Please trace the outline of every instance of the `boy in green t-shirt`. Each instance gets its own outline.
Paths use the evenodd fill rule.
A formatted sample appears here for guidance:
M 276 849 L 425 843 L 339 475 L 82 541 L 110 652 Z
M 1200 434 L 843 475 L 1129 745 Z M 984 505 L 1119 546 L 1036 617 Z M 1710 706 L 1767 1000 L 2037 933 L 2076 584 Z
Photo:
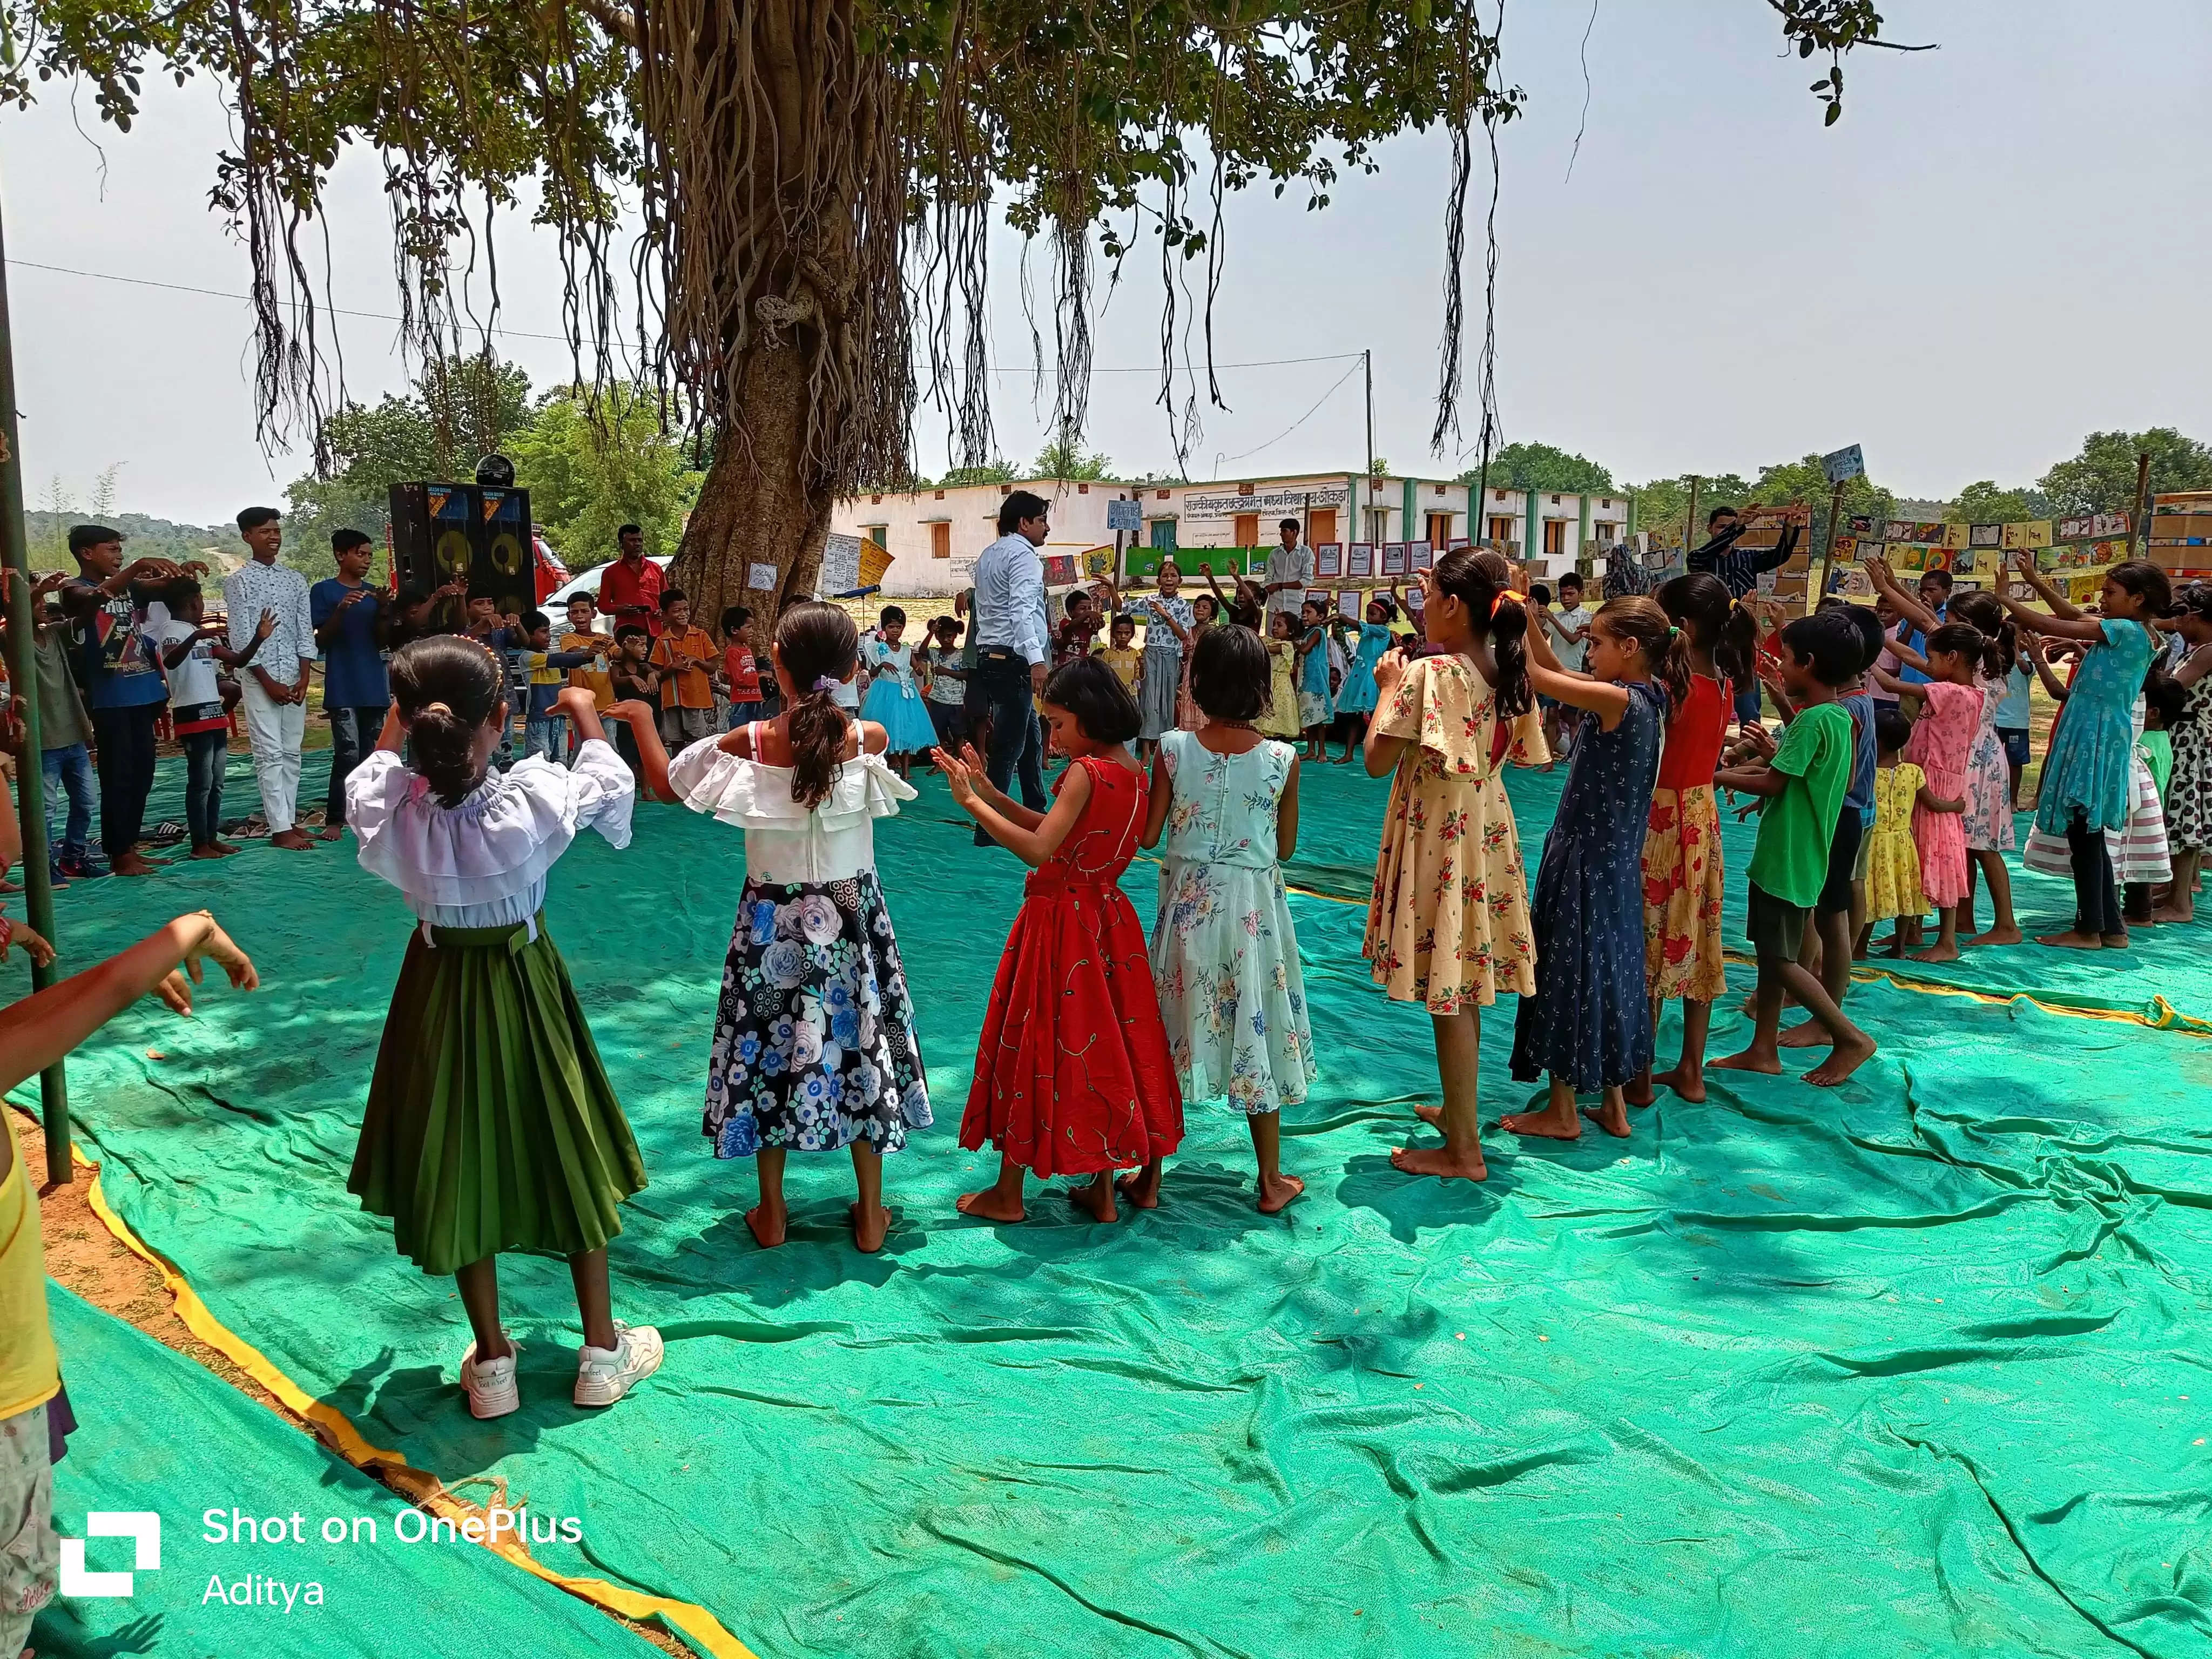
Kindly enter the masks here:
M 1874 1041 L 1848 1019 L 1818 977 L 1797 962 L 1808 919 L 1828 878 L 1832 841 L 1852 770 L 1856 745 L 1851 717 L 1837 700 L 1837 689 L 1857 672 L 1864 658 L 1861 635 L 1846 617 L 1830 611 L 1793 621 L 1779 633 L 1781 676 L 1798 711 L 1767 765 L 1724 769 L 1715 776 L 1715 786 L 1767 798 L 1750 867 L 1748 931 L 1757 957 L 1756 1026 L 1751 1046 L 1740 1054 L 1712 1062 L 1715 1066 L 1779 1075 L 1778 1032 L 1784 994 L 1794 996 L 1828 1036 L 1832 1052 L 1804 1079 L 1826 1087 L 1840 1084 L 1876 1050 Z

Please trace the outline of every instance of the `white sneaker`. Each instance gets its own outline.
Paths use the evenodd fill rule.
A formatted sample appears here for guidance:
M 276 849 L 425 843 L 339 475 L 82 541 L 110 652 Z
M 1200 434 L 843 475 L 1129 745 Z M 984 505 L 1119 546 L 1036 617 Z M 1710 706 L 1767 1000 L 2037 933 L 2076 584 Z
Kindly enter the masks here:
M 606 1407 L 622 1399 L 633 1385 L 659 1370 L 664 1357 L 664 1344 L 657 1329 L 648 1327 L 633 1328 L 617 1321 L 617 1346 L 612 1350 L 584 1345 L 573 1401 L 578 1407 Z
M 480 1419 L 497 1418 L 514 1412 L 519 1407 L 519 1389 L 516 1375 L 520 1346 L 514 1346 L 506 1358 L 478 1361 L 473 1341 L 465 1352 L 460 1367 L 460 1383 L 468 1395 L 472 1415 Z

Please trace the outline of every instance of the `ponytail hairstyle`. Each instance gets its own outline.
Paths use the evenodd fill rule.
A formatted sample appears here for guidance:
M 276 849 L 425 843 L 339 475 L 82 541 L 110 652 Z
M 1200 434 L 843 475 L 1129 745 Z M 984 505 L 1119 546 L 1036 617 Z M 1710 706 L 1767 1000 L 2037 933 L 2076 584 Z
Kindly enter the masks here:
M 459 635 L 433 635 L 414 640 L 392 654 L 388 674 L 393 696 L 410 742 L 413 769 L 427 781 L 443 806 L 456 807 L 484 780 L 485 764 L 477 753 L 477 737 L 497 714 L 504 714 L 505 676 L 501 664 L 489 648 Z
M 1725 585 L 1714 574 L 1699 572 L 1676 576 L 1660 586 L 1653 598 L 1668 617 L 1698 649 L 1710 653 L 1719 672 L 1738 693 L 1753 684 L 1758 629 L 1754 617 L 1736 603 Z
M 1971 665 L 1978 665 L 1984 660 L 1987 640 L 1978 629 L 1966 622 L 1947 622 L 1926 638 L 1925 654 L 1939 652 L 1961 656 Z
M 1434 564 L 1431 578 L 1438 592 L 1455 599 L 1467 607 L 1470 627 L 1478 637 L 1488 636 L 1498 671 L 1495 690 L 1498 715 L 1503 719 L 1518 718 L 1532 707 L 1533 695 L 1527 668 L 1528 611 L 1518 597 L 1510 597 L 1504 580 L 1492 574 L 1491 564 L 1504 565 L 1502 558 L 1492 551 L 1459 549 L 1449 552 Z
M 1668 617 L 1662 605 L 1645 596 L 1623 595 L 1605 599 L 1595 613 L 1591 623 L 1613 637 L 1637 642 L 1652 674 L 1666 690 L 1671 709 L 1682 708 L 1689 693 L 1691 674 L 1688 637 Z
M 837 606 L 817 601 L 803 601 L 782 611 L 777 618 L 774 643 L 775 655 L 792 683 L 794 700 L 787 712 L 785 730 L 793 754 L 793 797 L 799 805 L 810 810 L 826 799 L 840 777 L 849 717 L 834 701 L 833 687 L 853 673 L 857 659 L 858 631 L 848 615 Z
M 1976 591 L 1957 593 L 1948 609 L 1947 617 L 1973 625 L 1984 637 L 1980 671 L 1987 678 L 2002 680 L 2010 675 L 2018 656 L 2016 628 L 1994 594 Z
M 1476 565 L 1500 588 L 1510 588 L 1511 582 L 1511 569 L 1510 562 L 1502 555 L 1491 549 L 1485 548 L 1472 550 L 1472 556 Z

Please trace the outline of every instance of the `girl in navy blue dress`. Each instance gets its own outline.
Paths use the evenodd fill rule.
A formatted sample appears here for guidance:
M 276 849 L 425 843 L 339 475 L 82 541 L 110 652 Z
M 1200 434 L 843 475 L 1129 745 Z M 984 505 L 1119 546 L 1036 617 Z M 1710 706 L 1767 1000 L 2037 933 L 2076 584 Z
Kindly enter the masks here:
M 1535 991 L 1519 1004 L 1510 1066 L 1518 1081 L 1551 1076 L 1547 1108 L 1505 1117 L 1501 1126 L 1513 1133 L 1568 1139 L 1580 1137 L 1577 1092 L 1603 1091 L 1595 1121 L 1611 1135 L 1629 1133 L 1622 1087 L 1650 1062 L 1655 1034 L 1646 984 L 1641 854 L 1670 702 L 1680 702 L 1689 690 L 1688 642 L 1653 599 L 1639 596 L 1609 599 L 1590 623 L 1586 672 L 1564 670 L 1538 629 L 1531 632 L 1529 677 L 1539 693 L 1584 712 L 1569 775 L 1545 845 L 1534 890 Z

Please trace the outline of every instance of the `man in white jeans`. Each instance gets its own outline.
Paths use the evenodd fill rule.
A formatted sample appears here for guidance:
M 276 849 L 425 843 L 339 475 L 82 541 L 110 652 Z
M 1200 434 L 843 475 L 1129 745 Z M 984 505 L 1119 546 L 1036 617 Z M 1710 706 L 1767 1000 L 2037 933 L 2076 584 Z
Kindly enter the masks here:
M 242 700 L 270 845 L 288 850 L 307 850 L 316 843 L 295 823 L 311 663 L 319 654 L 311 619 L 307 583 L 301 573 L 276 563 L 282 535 L 281 515 L 274 507 L 246 508 L 236 517 L 240 534 L 252 556 L 249 562 L 225 580 L 223 591 L 233 649 L 252 640 L 264 611 L 275 613 L 278 623 L 246 671 Z

